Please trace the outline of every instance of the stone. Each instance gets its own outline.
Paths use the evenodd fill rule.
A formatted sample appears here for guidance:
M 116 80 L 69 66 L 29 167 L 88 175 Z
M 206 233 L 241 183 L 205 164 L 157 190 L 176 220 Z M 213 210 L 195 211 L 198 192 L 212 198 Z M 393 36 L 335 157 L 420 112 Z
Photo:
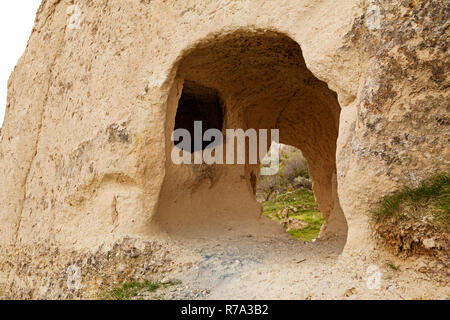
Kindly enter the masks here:
M 422 241 L 425 248 L 430 249 L 435 248 L 436 246 L 435 240 L 432 238 L 425 238 L 427 239 L 423 239 L 423 241 Z

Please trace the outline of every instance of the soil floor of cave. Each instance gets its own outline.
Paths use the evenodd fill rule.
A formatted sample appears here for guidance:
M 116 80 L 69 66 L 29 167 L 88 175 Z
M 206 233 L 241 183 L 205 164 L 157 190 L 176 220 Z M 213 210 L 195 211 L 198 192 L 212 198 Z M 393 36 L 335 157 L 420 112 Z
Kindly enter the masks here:
M 180 280 L 180 284 L 163 289 L 155 293 L 142 295 L 139 299 L 320 299 L 450 299 L 450 288 L 447 283 L 435 281 L 429 275 L 416 270 L 433 263 L 423 258 L 412 261 L 398 260 L 386 260 L 392 257 L 384 253 L 372 254 L 370 260 L 365 252 L 347 254 L 345 260 L 340 254 L 344 245 L 343 240 L 316 241 L 312 243 L 301 242 L 286 234 L 237 234 L 230 230 L 215 237 L 207 236 L 190 239 L 177 239 L 170 252 L 176 256 L 174 260 L 179 267 L 174 269 L 166 278 Z M 393 270 L 392 265 L 397 266 L 399 270 Z

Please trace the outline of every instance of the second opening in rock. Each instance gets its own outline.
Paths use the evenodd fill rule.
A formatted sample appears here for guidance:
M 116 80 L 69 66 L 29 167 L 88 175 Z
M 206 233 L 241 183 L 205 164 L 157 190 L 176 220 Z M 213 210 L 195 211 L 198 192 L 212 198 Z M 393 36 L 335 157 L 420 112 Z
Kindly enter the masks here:
M 280 144 L 280 167 L 278 172 L 274 175 L 261 175 L 255 188 L 256 199 L 262 204 L 264 216 L 281 224 L 286 231 L 295 238 L 302 241 L 312 242 L 318 237 L 324 221 L 322 214 L 317 205 L 312 187 L 307 161 L 300 150 L 292 146 Z
M 192 142 L 189 147 L 185 146 L 181 146 L 181 149 L 191 152 L 199 151 L 216 145 L 222 142 L 214 142 L 202 141 L 201 149 L 195 147 L 193 142 L 194 136 L 194 121 L 202 121 L 202 133 L 209 129 L 217 129 L 222 131 L 223 127 L 224 109 L 219 94 L 215 89 L 202 86 L 192 81 L 185 81 L 182 94 L 179 102 L 175 120 L 175 129 L 186 129 L 190 133 Z

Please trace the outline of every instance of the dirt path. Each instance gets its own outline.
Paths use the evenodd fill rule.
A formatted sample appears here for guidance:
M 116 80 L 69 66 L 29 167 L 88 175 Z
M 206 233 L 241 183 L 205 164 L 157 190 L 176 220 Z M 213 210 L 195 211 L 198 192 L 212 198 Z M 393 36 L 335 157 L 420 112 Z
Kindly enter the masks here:
M 431 280 L 416 270 L 422 262 L 418 261 L 409 264 L 401 263 L 398 271 L 389 266 L 384 257 L 373 258 L 371 262 L 363 253 L 353 255 L 347 258 L 345 263 L 340 256 L 344 243 L 338 240 L 318 241 L 311 243 L 301 242 L 284 233 L 278 233 L 261 235 L 247 234 L 238 235 L 230 231 L 229 236 L 221 234 L 220 239 L 209 237 L 178 241 L 177 249 L 180 253 L 177 263 L 184 267 L 167 276 L 173 279 L 181 280 L 181 284 L 170 288 L 159 298 L 172 299 L 450 299 L 450 291 L 448 286 Z

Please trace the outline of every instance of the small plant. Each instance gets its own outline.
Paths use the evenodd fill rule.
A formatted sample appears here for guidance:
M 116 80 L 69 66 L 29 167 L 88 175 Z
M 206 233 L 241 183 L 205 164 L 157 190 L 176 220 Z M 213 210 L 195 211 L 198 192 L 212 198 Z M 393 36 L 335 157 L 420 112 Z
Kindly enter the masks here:
M 399 265 L 395 265 L 393 262 L 389 261 L 387 261 L 386 263 L 386 267 L 387 266 L 393 270 L 396 271 L 400 271 L 400 267 Z
M 146 280 L 142 282 L 136 281 L 126 282 L 121 285 L 106 292 L 103 297 L 106 300 L 128 300 L 137 297 L 141 293 L 150 293 L 155 291 L 162 287 L 165 288 L 177 285 L 182 282 L 178 280 L 173 280 L 169 282 L 163 284 L 158 281 L 154 281 Z
M 411 219 L 420 220 L 424 214 L 431 215 L 433 224 L 444 228 L 448 228 L 450 220 L 450 173 L 435 175 L 424 181 L 416 188 L 412 188 L 406 187 L 390 195 L 383 197 L 378 204 L 377 208 L 372 211 L 373 216 L 377 222 L 386 218 Z
M 382 198 L 379 202 L 377 207 L 372 212 L 374 221 L 373 226 L 374 230 L 387 248 L 391 249 L 396 254 L 401 256 L 424 255 L 431 257 L 438 263 L 447 264 L 448 260 L 450 229 L 450 173 L 436 175 L 425 180 L 415 188 L 406 187 Z M 440 269 L 430 276 L 438 279 L 446 273 Z M 388 261 L 386 265 L 393 270 L 398 271 L 400 267 Z
M 283 177 L 291 183 L 293 182 L 296 177 L 300 176 L 309 179 L 309 175 L 308 170 L 307 163 L 300 151 L 290 154 L 287 159 L 281 161 L 282 165 L 282 171 Z
M 106 293 L 104 298 L 107 300 L 128 300 L 137 296 L 141 291 L 154 292 L 160 287 L 160 283 L 156 282 L 152 282 L 147 280 L 143 282 L 132 281 L 124 283 L 120 286 L 112 289 Z

